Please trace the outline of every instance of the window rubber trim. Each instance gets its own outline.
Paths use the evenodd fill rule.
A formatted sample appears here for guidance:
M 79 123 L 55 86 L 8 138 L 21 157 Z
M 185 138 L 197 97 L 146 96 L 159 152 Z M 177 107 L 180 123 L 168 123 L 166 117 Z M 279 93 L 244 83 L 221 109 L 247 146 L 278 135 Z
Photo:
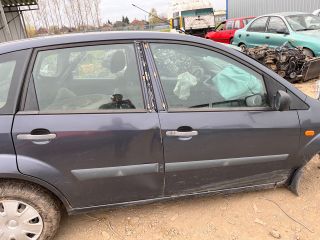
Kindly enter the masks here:
M 19 105 L 16 112 L 23 115 L 23 112 L 40 115 L 51 115 L 80 114 L 103 114 L 110 113 L 108 114 L 133 113 L 148 113 L 147 106 L 148 102 L 144 95 L 144 91 L 145 91 L 142 77 L 139 69 L 141 68 L 139 61 L 135 44 L 135 40 L 119 40 L 91 41 L 87 42 L 75 43 L 62 44 L 50 46 L 35 48 L 33 50 L 24 78 Z M 137 64 L 137 68 L 139 72 L 140 87 L 145 109 L 134 111 L 130 110 L 130 111 L 125 110 L 115 111 L 65 111 L 49 112 L 41 111 L 38 109 L 32 109 L 25 111 L 25 106 L 29 88 L 31 81 L 33 81 L 32 74 L 38 54 L 39 52 L 44 51 L 56 50 L 69 48 L 86 47 L 90 47 L 104 45 L 118 45 L 121 44 L 130 44 L 133 46 Z M 36 101 L 38 106 L 39 106 L 37 98 Z
M 147 53 L 147 58 L 149 58 L 156 74 L 155 75 L 155 80 L 157 88 L 160 94 L 162 100 L 166 107 L 160 106 L 157 107 L 170 113 L 175 112 L 226 112 L 231 111 L 229 112 L 240 111 L 271 111 L 273 110 L 272 106 L 266 107 L 262 107 L 242 108 L 214 108 L 206 110 L 202 109 L 190 109 L 186 108 L 180 109 L 170 109 L 167 102 L 161 81 L 160 77 L 153 55 L 150 45 L 153 43 L 172 44 L 185 45 L 194 47 L 198 47 L 215 52 L 231 59 L 245 66 L 262 76 L 266 91 L 267 91 L 267 96 L 268 104 L 271 104 L 270 99 L 266 78 L 266 74 L 261 70 L 254 67 L 247 62 L 229 53 L 219 49 L 198 43 L 177 41 L 173 40 L 174 41 L 160 40 L 148 40 L 149 48 L 150 49 Z

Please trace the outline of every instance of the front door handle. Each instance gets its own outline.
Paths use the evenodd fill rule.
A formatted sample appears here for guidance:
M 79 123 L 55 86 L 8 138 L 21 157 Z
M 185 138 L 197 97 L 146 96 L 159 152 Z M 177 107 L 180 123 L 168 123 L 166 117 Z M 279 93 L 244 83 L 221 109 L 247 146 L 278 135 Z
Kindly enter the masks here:
M 167 130 L 166 135 L 172 137 L 177 137 L 188 138 L 193 137 L 198 135 L 198 131 L 181 132 L 179 132 L 181 131 L 168 131 Z
M 17 135 L 17 139 L 20 140 L 38 141 L 49 141 L 53 140 L 57 137 L 56 134 L 54 134 L 50 133 L 50 134 L 39 135 L 25 134 L 21 134 Z
M 267 36 L 264 38 L 269 39 L 270 39 L 270 36 Z

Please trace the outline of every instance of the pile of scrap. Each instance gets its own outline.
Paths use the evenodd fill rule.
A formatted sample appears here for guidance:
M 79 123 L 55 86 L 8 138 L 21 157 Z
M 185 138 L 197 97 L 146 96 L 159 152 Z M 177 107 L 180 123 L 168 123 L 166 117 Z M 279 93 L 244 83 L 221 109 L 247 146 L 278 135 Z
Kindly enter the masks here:
M 254 59 L 255 59 L 287 80 L 292 83 L 303 81 L 307 81 L 313 79 L 318 78 L 320 74 L 320 58 L 309 57 L 305 55 L 302 47 L 296 47 L 288 42 L 282 46 L 277 48 L 271 48 L 267 45 L 260 46 L 253 48 L 248 48 L 244 50 L 244 53 Z

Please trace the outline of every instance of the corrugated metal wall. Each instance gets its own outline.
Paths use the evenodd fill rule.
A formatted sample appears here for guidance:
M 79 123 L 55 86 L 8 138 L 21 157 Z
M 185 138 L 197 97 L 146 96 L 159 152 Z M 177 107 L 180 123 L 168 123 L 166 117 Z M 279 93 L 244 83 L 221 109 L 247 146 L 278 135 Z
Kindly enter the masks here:
M 228 18 L 242 17 L 247 16 L 257 16 L 270 13 L 298 11 L 305 12 L 312 12 L 317 9 L 320 9 L 320 0 L 228 0 Z

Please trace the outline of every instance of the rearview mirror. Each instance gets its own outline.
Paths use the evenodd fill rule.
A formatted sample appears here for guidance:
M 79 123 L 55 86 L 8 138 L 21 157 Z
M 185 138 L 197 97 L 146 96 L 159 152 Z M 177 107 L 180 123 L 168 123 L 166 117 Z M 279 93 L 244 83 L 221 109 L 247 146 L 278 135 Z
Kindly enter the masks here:
M 279 90 L 276 95 L 274 101 L 274 106 L 275 110 L 280 111 L 286 111 L 290 110 L 291 100 L 291 98 L 289 94 L 281 90 Z

